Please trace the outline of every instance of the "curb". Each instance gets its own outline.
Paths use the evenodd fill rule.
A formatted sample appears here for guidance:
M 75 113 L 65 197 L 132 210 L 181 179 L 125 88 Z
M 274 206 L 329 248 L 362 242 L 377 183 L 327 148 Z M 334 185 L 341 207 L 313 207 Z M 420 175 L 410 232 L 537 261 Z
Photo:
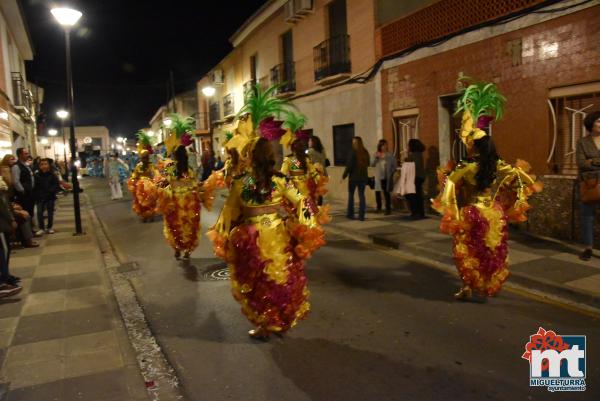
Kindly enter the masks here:
M 596 314 L 600 309 L 600 298 L 581 290 L 568 287 L 522 273 L 511 271 L 508 281 L 503 284 L 505 288 L 515 288 L 522 292 L 526 292 L 535 297 L 552 298 L 554 302 L 570 305 L 581 304 L 586 311 L 592 308 Z M 458 274 L 454 265 L 445 261 L 450 256 L 451 248 L 445 254 L 429 249 L 425 258 L 423 249 L 409 244 L 401 244 L 387 239 L 376 234 L 372 235 L 362 234 L 356 231 L 351 232 L 331 225 L 325 227 L 327 232 L 356 240 L 360 242 L 392 250 L 401 253 L 401 257 L 439 269 L 458 278 Z

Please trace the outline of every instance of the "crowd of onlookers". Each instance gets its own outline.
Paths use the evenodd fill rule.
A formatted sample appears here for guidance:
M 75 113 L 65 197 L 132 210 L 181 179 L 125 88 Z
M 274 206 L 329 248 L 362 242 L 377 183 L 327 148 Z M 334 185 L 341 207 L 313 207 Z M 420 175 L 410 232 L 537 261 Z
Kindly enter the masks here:
M 24 248 L 34 248 L 40 246 L 33 238 L 54 233 L 53 223 L 56 195 L 71 188 L 66 181 L 66 170 L 49 158 L 32 158 L 26 148 L 18 148 L 15 156 L 10 154 L 4 156 L 0 164 L 0 298 L 16 294 L 21 291 L 20 278 L 10 274 L 9 265 L 11 251 L 19 247 Z

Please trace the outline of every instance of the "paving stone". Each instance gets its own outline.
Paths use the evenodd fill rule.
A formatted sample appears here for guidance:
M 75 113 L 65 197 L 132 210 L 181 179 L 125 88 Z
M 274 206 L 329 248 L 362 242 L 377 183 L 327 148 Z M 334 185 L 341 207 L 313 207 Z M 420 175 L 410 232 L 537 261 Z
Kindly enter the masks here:
M 566 283 L 569 287 L 572 287 L 583 290 L 587 292 L 598 294 L 600 291 L 600 274 L 596 274 L 594 275 L 580 279 L 571 281 Z
M 124 364 L 118 347 L 111 347 L 84 354 L 78 354 L 67 356 L 65 362 L 65 377 L 74 377 L 108 371 L 116 369 L 123 368 Z
M 65 355 L 68 356 L 81 355 L 93 353 L 106 348 L 117 348 L 119 345 L 115 332 L 111 330 L 70 337 L 65 338 Z
M 65 330 L 65 336 L 72 336 L 86 334 L 108 330 L 112 328 L 111 321 L 112 315 L 109 309 L 106 305 L 100 305 L 89 308 L 73 310 L 64 312 Z
M 79 251 L 77 252 L 71 252 L 59 253 L 48 255 L 42 255 L 40 259 L 40 264 L 49 264 L 58 263 L 62 261 L 67 261 L 71 262 L 78 261 L 90 261 L 96 259 L 96 254 L 93 252 Z
M 57 275 L 59 276 L 39 277 L 32 280 L 30 292 L 31 293 L 45 292 L 66 289 L 67 285 L 67 275 Z
M 37 265 L 18 267 L 13 266 L 11 262 L 10 265 L 10 273 L 23 279 L 24 279 L 33 277 L 35 271 L 37 267 Z
M 582 265 L 558 260 L 546 257 L 525 263 L 515 264 L 511 266 L 512 270 L 516 271 L 536 277 L 538 277 L 558 283 L 564 283 L 593 275 L 597 273 L 596 270 Z
M 64 376 L 64 362 L 59 358 L 51 361 L 37 362 L 30 364 L 7 366 L 3 369 L 6 380 L 10 382 L 10 388 L 13 389 L 41 384 L 51 382 L 62 379 Z
M 15 256 L 11 255 L 10 262 L 10 269 L 17 268 L 37 266 L 39 263 L 40 256 L 27 256 L 19 254 Z
M 54 236 L 48 239 L 46 243 L 47 246 L 62 245 L 90 244 L 94 242 L 91 236 L 74 236 L 70 234 L 69 236 L 60 237 Z
M 16 389 L 10 389 L 6 401 L 71 401 L 69 400 L 65 400 L 62 396 L 63 381 L 61 380 L 38 385 L 24 387 Z
M 8 298 L 4 298 L 0 299 L 0 318 L 15 317 L 19 316 L 23 307 L 23 301 L 20 294 L 16 294 L 18 295 Z
M 42 314 L 62 311 L 65 309 L 66 297 L 66 290 L 62 289 L 62 290 L 34 293 L 26 297 L 24 306 L 22 312 L 23 316 Z
M 13 341 L 13 345 L 23 344 L 47 340 L 60 338 L 64 337 L 64 331 L 63 317 L 65 312 L 54 312 L 45 314 L 21 317 L 16 329 Z
M 64 381 L 62 400 L 67 401 L 125 401 L 129 401 L 126 377 L 124 373 L 125 369 L 122 368 L 105 372 L 68 379 Z
M 94 287 L 71 289 L 66 291 L 66 303 L 65 308 L 66 310 L 87 308 L 99 305 L 106 304 L 106 300 L 100 287 L 98 285 Z
M 7 352 L 6 360 L 4 368 L 8 367 L 24 365 L 30 365 L 34 363 L 47 361 L 60 360 L 65 352 L 65 339 L 59 338 L 61 339 L 54 339 L 18 345 L 10 347 Z

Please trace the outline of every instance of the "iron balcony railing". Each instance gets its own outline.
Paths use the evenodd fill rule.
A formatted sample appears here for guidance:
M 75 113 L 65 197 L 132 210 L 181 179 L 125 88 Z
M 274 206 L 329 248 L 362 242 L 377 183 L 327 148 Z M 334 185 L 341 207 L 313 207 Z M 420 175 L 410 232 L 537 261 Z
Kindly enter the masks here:
M 223 104 L 224 116 L 226 117 L 233 116 L 235 113 L 234 101 L 234 97 L 232 93 L 230 93 L 223 97 Z
M 319 81 L 327 77 L 339 74 L 351 73 L 349 34 L 336 36 L 326 40 L 314 47 L 314 55 L 315 81 Z
M 270 72 L 271 74 L 271 83 L 274 85 L 281 85 L 277 93 L 286 93 L 295 92 L 296 88 L 295 77 L 295 64 L 292 62 L 280 64 L 272 68 Z

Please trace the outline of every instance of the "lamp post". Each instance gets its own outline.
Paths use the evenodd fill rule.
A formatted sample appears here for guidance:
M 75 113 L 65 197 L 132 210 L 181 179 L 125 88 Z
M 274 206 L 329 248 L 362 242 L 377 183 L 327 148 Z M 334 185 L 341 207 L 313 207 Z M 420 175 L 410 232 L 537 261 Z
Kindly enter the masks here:
M 56 138 L 55 138 L 58 133 L 59 132 L 55 129 L 50 129 L 48 130 L 48 134 L 51 138 L 52 136 L 52 146 L 51 144 L 52 150 L 52 156 L 55 160 L 57 157 L 56 150 L 55 148 Z
M 206 115 L 207 129 L 209 133 L 210 140 L 212 148 L 213 136 L 213 135 L 210 118 L 210 98 L 215 95 L 216 89 L 212 86 L 207 86 L 203 88 L 202 87 L 202 92 L 206 99 Z M 201 150 L 200 148 L 201 153 L 203 153 L 203 146 L 201 146 Z
M 66 142 L 65 131 L 64 122 L 69 116 L 69 112 L 61 109 L 56 112 L 57 117 L 61 120 L 61 128 L 63 140 L 63 154 L 65 166 L 66 168 L 67 162 L 66 147 L 67 149 Z M 68 180 L 68 169 L 67 172 L 67 176 L 66 180 Z
M 77 173 L 77 167 L 75 163 L 77 156 L 77 152 L 75 135 L 74 114 L 74 100 L 73 83 L 71 67 L 70 30 L 78 22 L 82 15 L 80 11 L 68 8 L 53 8 L 51 12 L 58 22 L 63 27 L 65 35 L 67 92 L 68 109 L 70 116 L 70 126 L 71 170 L 73 190 L 75 225 L 76 230 L 75 235 L 79 235 L 83 234 L 81 219 L 80 202 L 79 195 L 80 191 Z

